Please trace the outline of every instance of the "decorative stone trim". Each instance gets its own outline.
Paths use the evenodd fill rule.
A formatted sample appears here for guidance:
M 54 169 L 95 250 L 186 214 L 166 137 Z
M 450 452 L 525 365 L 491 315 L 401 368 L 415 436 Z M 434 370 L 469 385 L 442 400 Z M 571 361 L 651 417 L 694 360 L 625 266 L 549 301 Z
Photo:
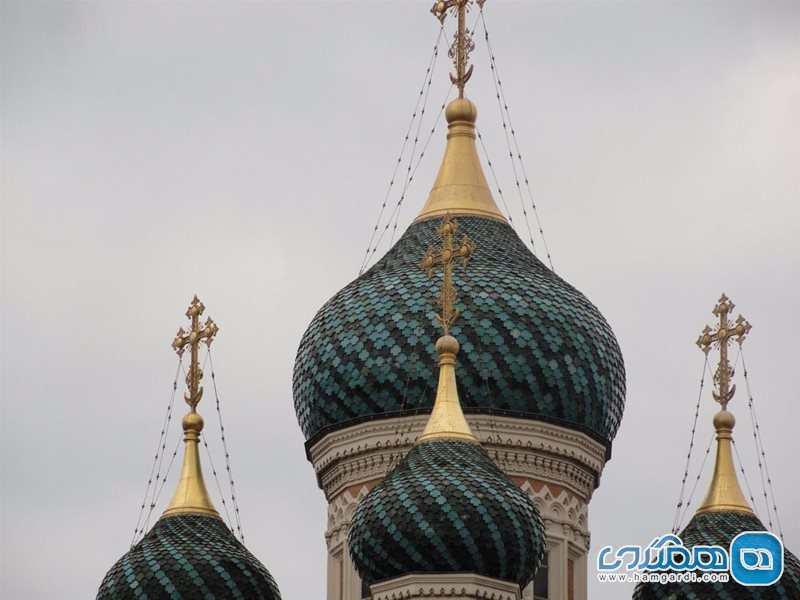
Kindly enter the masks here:
M 328 508 L 328 525 L 325 534 L 326 543 L 329 551 L 331 551 L 337 547 L 342 545 L 346 545 L 349 526 L 352 520 L 358 503 L 362 498 L 368 494 L 372 486 L 364 485 L 353 494 L 354 489 L 346 490 L 329 503 Z
M 545 531 L 548 539 L 557 538 L 571 543 L 575 547 L 574 551 L 581 555 L 589 551 L 590 544 L 590 533 L 588 529 L 588 505 L 579 498 L 563 490 L 556 496 L 547 484 L 540 485 L 538 491 L 531 481 L 525 480 L 520 487 L 532 498 L 545 525 Z
M 467 417 L 473 431 L 490 454 L 509 476 L 525 477 L 559 484 L 587 501 L 599 483 L 600 474 L 605 463 L 605 447 L 585 434 L 549 423 L 511 417 L 476 414 Z M 329 502 L 346 488 L 369 481 L 381 479 L 405 454 L 422 431 L 429 415 L 419 415 L 415 417 L 400 417 L 366 422 L 330 433 L 309 449 L 309 456 L 317 474 L 318 482 Z
M 495 579 L 475 574 L 412 574 L 372 585 L 370 589 L 372 596 L 372 600 L 414 600 L 422 598 L 445 598 L 495 600 L 520 600 L 521 596 L 519 586 L 514 583 Z

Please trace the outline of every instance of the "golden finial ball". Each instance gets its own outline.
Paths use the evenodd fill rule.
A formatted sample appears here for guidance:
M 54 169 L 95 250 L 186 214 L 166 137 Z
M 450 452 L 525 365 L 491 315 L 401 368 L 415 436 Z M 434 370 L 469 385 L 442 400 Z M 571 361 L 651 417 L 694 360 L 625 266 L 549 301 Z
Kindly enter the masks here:
M 199 432 L 203 430 L 204 425 L 204 421 L 202 417 L 196 412 L 190 412 L 184 416 L 182 422 L 182 426 L 184 431 L 188 431 L 190 430 Z
M 460 348 L 460 346 L 456 338 L 450 335 L 446 335 L 439 338 L 436 343 L 436 352 L 441 355 L 446 354 L 457 354 Z
M 449 103 L 446 108 L 445 115 L 446 119 L 449 124 L 460 121 L 474 124 L 477 119 L 477 108 L 475 104 L 466 98 L 457 98 Z
M 716 413 L 713 419 L 713 424 L 716 430 L 725 429 L 732 430 L 735 425 L 735 416 L 724 408 Z

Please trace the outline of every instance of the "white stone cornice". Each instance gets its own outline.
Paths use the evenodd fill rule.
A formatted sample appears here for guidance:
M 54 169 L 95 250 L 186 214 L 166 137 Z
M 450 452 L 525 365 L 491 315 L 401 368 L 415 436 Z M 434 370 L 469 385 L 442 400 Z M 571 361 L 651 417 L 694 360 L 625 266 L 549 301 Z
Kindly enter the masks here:
M 519 586 L 514 583 L 469 573 L 459 573 L 457 574 L 412 574 L 372 585 L 370 589 L 372 596 L 372 600 L 414 600 L 424 598 L 441 598 L 495 600 L 519 600 L 521 596 Z
M 599 477 L 605 462 L 605 447 L 585 434 L 553 424 L 514 417 L 477 414 L 467 416 L 470 426 L 485 448 L 509 476 L 533 478 L 555 483 L 588 500 L 599 483 Z M 318 477 L 319 484 L 329 501 L 351 486 L 382 478 L 406 453 L 421 432 L 429 416 L 419 415 L 369 421 L 333 432 L 325 436 L 309 449 L 309 455 Z

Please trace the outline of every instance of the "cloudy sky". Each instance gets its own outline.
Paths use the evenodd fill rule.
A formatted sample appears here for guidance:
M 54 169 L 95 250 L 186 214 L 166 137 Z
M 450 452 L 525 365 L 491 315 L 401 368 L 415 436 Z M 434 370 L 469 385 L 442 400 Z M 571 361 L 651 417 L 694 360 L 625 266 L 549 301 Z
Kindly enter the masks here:
M 292 406 L 291 373 L 298 340 L 318 307 L 356 275 L 402 144 L 438 29 L 427 2 L 3 2 L 2 9 L 2 563 L 0 596 L 31 599 L 92 597 L 108 567 L 129 547 L 177 364 L 170 343 L 194 292 L 221 327 L 212 350 L 247 544 L 277 578 L 285 598 L 323 598 L 325 574 L 325 502 L 306 457 Z M 754 325 L 745 354 L 787 546 L 800 553 L 798 438 L 800 258 L 800 4 L 789 2 L 491 2 L 485 14 L 503 84 L 556 270 L 600 307 L 618 336 L 628 369 L 627 412 L 589 513 L 594 555 L 605 544 L 645 543 L 672 526 L 703 363 L 694 341 L 723 290 Z M 503 187 L 514 188 L 484 45 L 479 39 L 469 94 L 479 105 L 479 123 Z M 445 142 L 440 124 L 411 186 L 398 223 L 404 229 L 425 200 Z M 754 492 L 761 493 L 742 379 L 731 408 L 738 417 L 736 434 Z M 449 84 L 444 54 L 436 68 L 427 115 L 442 103 Z M 702 398 L 697 459 L 708 444 L 714 404 L 708 393 Z M 590 598 L 618 600 L 630 592 L 620 584 L 597 584 L 589 571 Z M 215 442 L 213 395 L 207 391 L 201 410 Z M 506 197 L 522 228 L 517 197 Z M 707 466 L 694 503 L 706 489 Z

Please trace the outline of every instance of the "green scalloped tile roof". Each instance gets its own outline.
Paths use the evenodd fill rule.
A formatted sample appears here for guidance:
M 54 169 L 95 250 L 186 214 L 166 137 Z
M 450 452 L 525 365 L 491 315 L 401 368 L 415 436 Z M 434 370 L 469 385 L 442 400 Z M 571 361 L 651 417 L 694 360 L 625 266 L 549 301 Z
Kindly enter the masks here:
M 625 375 L 622 355 L 612 330 L 595 306 L 580 292 L 549 270 L 531 253 L 508 224 L 479 217 L 458 217 L 457 239 L 466 233 L 478 247 L 468 266 L 453 269 L 461 317 L 451 331 L 462 345 L 458 358 L 459 392 L 465 412 L 492 412 L 553 422 L 584 431 L 605 442 L 611 442 L 621 422 L 625 398 Z M 442 244 L 436 230 L 442 220 L 433 219 L 413 224 L 391 250 L 374 267 L 340 291 L 319 310 L 301 340 L 295 363 L 293 386 L 296 416 L 307 439 L 368 419 L 428 411 L 432 406 L 437 375 L 435 341 L 441 332 L 435 319 L 441 274 L 429 279 L 419 265 L 428 248 Z
M 97 595 L 97 600 L 279 600 L 281 596 L 274 580 L 267 570 L 234 536 L 222 520 L 211 517 L 188 514 L 161 518 L 145 536 L 111 568 L 104 578 Z
M 474 573 L 517 583 L 522 587 L 530 582 L 543 556 L 545 541 L 542 522 L 533 503 L 525 493 L 506 478 L 483 448 L 473 443 L 456 440 L 434 440 L 416 444 L 398 465 L 359 503 L 349 531 L 349 549 L 353 562 L 362 578 L 370 584 L 411 573 Z
M 800 562 L 789 550 L 784 550 L 784 573 L 780 580 L 771 586 L 758 587 L 754 586 L 744 586 L 731 579 L 725 583 L 641 583 L 636 586 L 633 595 L 633 600 L 800 600 Z M 763 524 L 756 516 L 732 511 L 730 512 L 713 512 L 696 514 L 679 536 L 688 549 L 696 545 L 718 545 L 728 548 L 734 537 L 745 531 L 765 531 Z

